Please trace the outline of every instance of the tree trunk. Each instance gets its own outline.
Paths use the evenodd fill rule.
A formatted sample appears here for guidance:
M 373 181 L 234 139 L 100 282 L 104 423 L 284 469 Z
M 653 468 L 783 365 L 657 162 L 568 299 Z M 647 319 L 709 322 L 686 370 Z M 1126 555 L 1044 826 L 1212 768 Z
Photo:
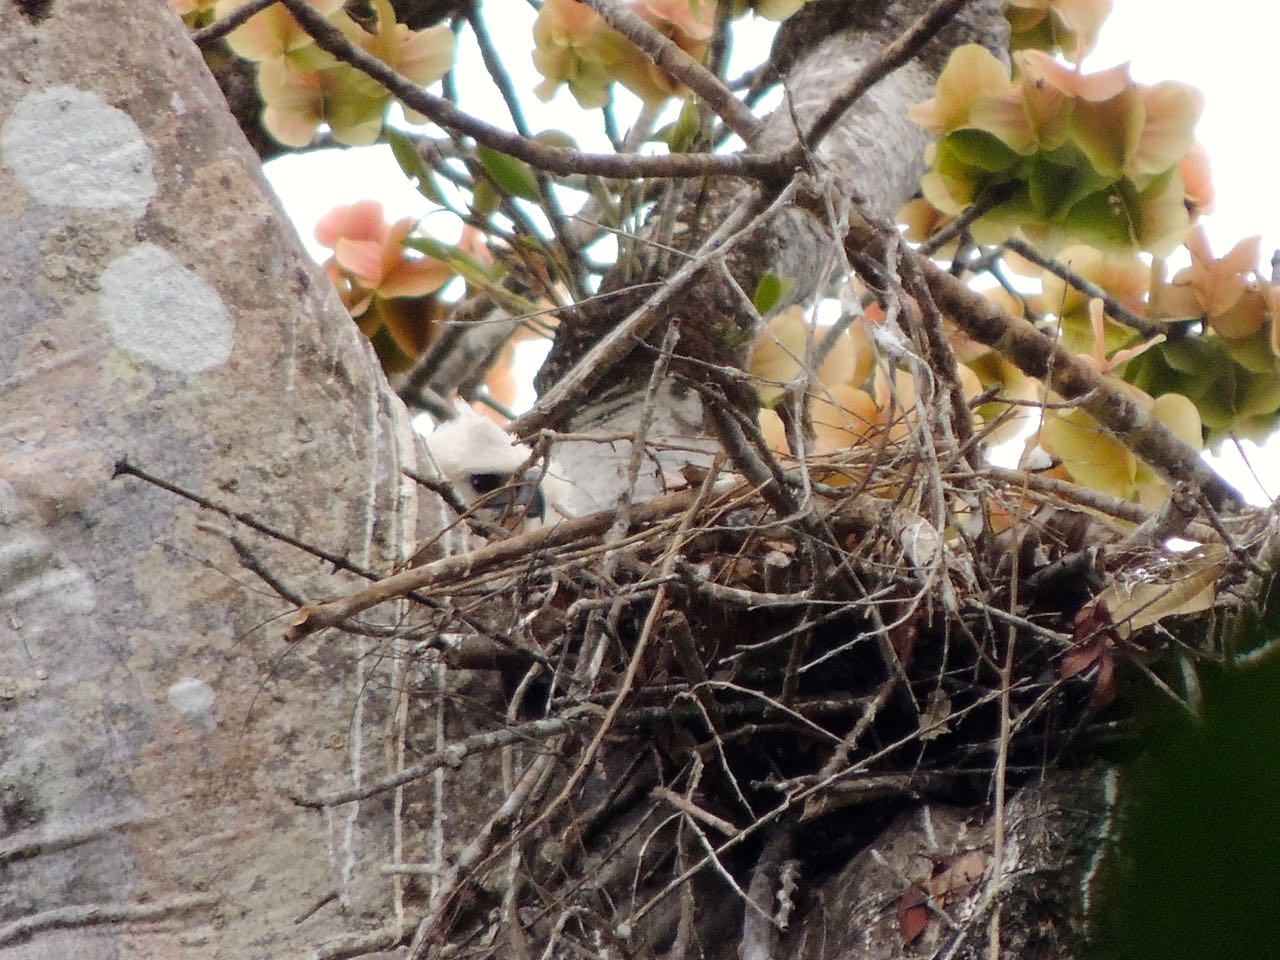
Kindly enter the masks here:
M 350 636 L 285 650 L 277 620 L 290 606 L 255 583 L 223 533 L 238 526 L 116 468 L 121 460 L 362 566 L 385 573 L 436 507 L 418 499 L 400 469 L 417 465 L 412 429 L 370 349 L 300 245 L 194 47 L 164 0 L 0 3 L 0 257 L 5 319 L 0 354 L 4 430 L 0 442 L 2 683 L 0 949 L 13 956 L 287 957 L 393 918 L 393 884 L 377 872 L 397 848 L 387 803 L 352 806 L 327 816 L 293 806 L 290 790 L 358 781 L 388 769 L 399 664 L 367 656 L 375 642 Z M 246 550 L 303 596 L 362 582 L 316 557 L 239 526 Z

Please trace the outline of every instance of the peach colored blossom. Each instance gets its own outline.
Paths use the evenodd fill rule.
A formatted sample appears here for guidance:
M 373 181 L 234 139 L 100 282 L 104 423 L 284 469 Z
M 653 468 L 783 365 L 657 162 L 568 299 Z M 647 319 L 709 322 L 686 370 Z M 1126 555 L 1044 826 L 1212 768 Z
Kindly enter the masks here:
M 246 59 L 262 62 L 282 58 L 305 47 L 314 47 L 314 41 L 284 8 L 278 5 L 271 5 L 228 34 L 226 42 L 236 54 Z M 309 4 L 325 17 L 331 17 L 342 9 L 344 0 L 306 0 Z M 216 11 L 220 18 L 244 5 L 247 0 L 218 0 Z
M 410 217 L 389 225 L 385 222 L 382 204 L 366 199 L 355 204 L 337 207 L 319 221 L 315 230 L 316 240 L 335 252 L 330 264 L 353 286 L 353 302 L 366 309 L 373 295 L 387 298 L 423 296 L 440 288 L 451 278 L 452 272 L 446 264 L 429 257 L 409 257 L 403 243 L 415 225 Z

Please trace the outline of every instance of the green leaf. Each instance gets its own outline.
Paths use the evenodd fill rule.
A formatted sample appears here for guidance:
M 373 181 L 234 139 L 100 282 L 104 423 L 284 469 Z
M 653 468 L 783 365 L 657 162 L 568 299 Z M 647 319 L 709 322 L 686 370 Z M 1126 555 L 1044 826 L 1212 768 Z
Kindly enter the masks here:
M 1154 397 L 1167 393 L 1175 392 L 1190 396 L 1187 392 L 1186 385 L 1187 376 L 1170 364 L 1163 349 L 1171 344 L 1167 341 L 1144 352 L 1126 364 L 1121 378 Z
M 449 245 L 430 237 L 422 236 L 410 236 L 403 241 L 403 246 L 413 249 L 442 262 L 448 262 L 459 253 L 456 247 Z
M 1127 179 L 1120 181 L 1119 186 L 1131 210 L 1136 229 L 1136 235 L 1142 249 L 1160 257 L 1168 256 L 1181 242 L 1190 224 L 1185 201 L 1186 196 L 1181 174 L 1176 166 L 1154 177 L 1141 191 Z
M 687 151 L 697 139 L 700 129 L 700 118 L 698 108 L 692 100 L 686 100 L 682 106 L 676 121 L 665 128 L 665 140 L 671 153 Z
M 490 181 L 480 177 L 475 183 L 472 192 L 471 210 L 479 217 L 483 218 L 496 210 L 501 201 L 501 196 Z
M 570 150 L 578 150 L 578 144 L 574 137 L 564 131 L 556 129 L 548 129 L 534 135 L 533 139 L 547 146 Z
M 406 240 L 404 245 L 445 263 L 456 275 L 460 277 L 472 288 L 486 291 L 513 312 L 529 313 L 537 310 L 537 305 L 503 288 L 499 283 L 506 271 L 501 262 L 495 262 L 486 267 L 464 250 L 428 237 L 414 237 Z
M 1136 222 L 1128 197 L 1117 187 L 1113 187 L 1090 195 L 1072 207 L 1060 220 L 1060 225 L 1066 232 L 1079 240 L 1090 244 L 1108 252 L 1132 252 L 1138 249 Z
M 1095 172 L 1078 150 L 1065 148 L 1054 152 L 1052 156 L 1040 154 L 1032 159 L 1026 174 L 1031 202 L 1038 215 L 1050 221 L 1056 220 L 1085 198 L 1109 186 L 1116 179 Z
M 1270 332 L 1265 326 L 1246 337 L 1235 339 L 1223 337 L 1214 338 L 1221 341 L 1220 347 L 1232 360 L 1251 374 L 1266 375 L 1275 378 L 1277 374 L 1277 361 L 1270 344 Z
M 1024 159 L 994 135 L 986 131 L 974 129 L 962 129 L 949 134 L 938 143 L 938 161 L 936 165 L 940 172 L 949 173 L 957 167 L 992 173 L 1009 171 Z
M 1184 374 L 1193 376 L 1198 372 L 1213 368 L 1214 361 L 1221 359 L 1210 356 L 1210 348 L 1203 338 L 1184 337 L 1163 343 L 1154 348 L 1174 370 Z
M 1205 426 L 1217 430 L 1224 430 L 1230 428 L 1238 417 L 1241 404 L 1240 397 L 1242 390 L 1239 374 L 1239 368 L 1229 363 L 1224 370 L 1218 372 L 1213 379 L 1213 389 L 1203 391 L 1194 398 Z
M 509 195 L 531 201 L 539 201 L 540 195 L 537 180 L 529 166 L 525 163 L 511 156 L 484 146 L 477 146 L 476 156 L 485 171 L 495 184 Z
M 398 165 L 408 179 L 415 182 L 415 186 L 424 197 L 442 206 L 446 205 L 445 199 L 430 169 L 423 160 L 411 138 L 401 131 L 386 125 L 383 131 L 384 137 Z
M 1247 374 L 1242 377 L 1240 415 L 1246 418 L 1275 414 L 1280 408 L 1280 378 L 1270 374 Z
M 761 315 L 766 315 L 772 311 L 782 299 L 795 285 L 795 279 L 790 277 L 783 278 L 773 273 L 766 273 L 759 281 L 753 295 L 753 303 Z
M 502 266 L 496 263 L 488 270 L 462 249 L 442 242 L 430 237 L 411 237 L 404 241 L 403 245 L 449 265 L 452 270 L 470 283 L 483 286 L 490 284 L 502 274 Z

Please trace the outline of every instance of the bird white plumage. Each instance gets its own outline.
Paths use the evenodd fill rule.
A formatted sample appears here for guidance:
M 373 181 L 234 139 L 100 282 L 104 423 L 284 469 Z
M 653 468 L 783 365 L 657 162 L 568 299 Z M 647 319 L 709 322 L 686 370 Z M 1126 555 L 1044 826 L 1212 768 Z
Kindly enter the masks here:
M 458 488 L 459 495 L 465 499 L 465 493 L 460 484 L 469 474 L 486 473 L 500 473 L 510 476 L 530 458 L 530 450 L 525 444 L 517 442 L 497 424 L 463 404 L 458 404 L 458 416 L 437 426 L 424 440 L 434 465 L 445 479 Z
M 428 455 L 439 475 L 448 482 L 462 503 L 469 507 L 478 502 L 489 511 L 506 515 L 523 514 L 522 528 L 528 529 L 567 515 L 559 497 L 554 494 L 563 484 L 537 464 L 528 469 L 531 453 L 529 446 L 517 441 L 493 421 L 477 413 L 466 404 L 457 403 L 458 416 L 437 426 L 424 440 Z

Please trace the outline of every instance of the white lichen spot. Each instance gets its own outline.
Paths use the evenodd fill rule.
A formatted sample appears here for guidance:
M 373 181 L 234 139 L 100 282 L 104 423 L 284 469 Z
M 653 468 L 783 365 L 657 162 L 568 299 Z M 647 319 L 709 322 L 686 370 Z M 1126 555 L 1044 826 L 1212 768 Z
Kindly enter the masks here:
M 156 191 L 150 151 L 140 129 L 127 114 L 105 102 L 98 94 L 69 87 L 57 87 L 30 94 L 20 101 L 0 129 L 0 162 L 11 169 L 35 202 L 65 207 L 119 210 L 134 218 L 141 216 Z
M 204 371 L 226 362 L 233 343 L 233 322 L 217 291 L 164 250 L 152 244 L 141 244 L 111 263 L 100 278 L 100 314 L 118 346 L 154 365 L 170 371 L 189 373 Z
M 189 721 L 207 729 L 212 727 L 215 721 L 212 710 L 216 697 L 212 687 L 206 682 L 197 678 L 183 677 L 169 687 L 167 695 L 170 704 Z

